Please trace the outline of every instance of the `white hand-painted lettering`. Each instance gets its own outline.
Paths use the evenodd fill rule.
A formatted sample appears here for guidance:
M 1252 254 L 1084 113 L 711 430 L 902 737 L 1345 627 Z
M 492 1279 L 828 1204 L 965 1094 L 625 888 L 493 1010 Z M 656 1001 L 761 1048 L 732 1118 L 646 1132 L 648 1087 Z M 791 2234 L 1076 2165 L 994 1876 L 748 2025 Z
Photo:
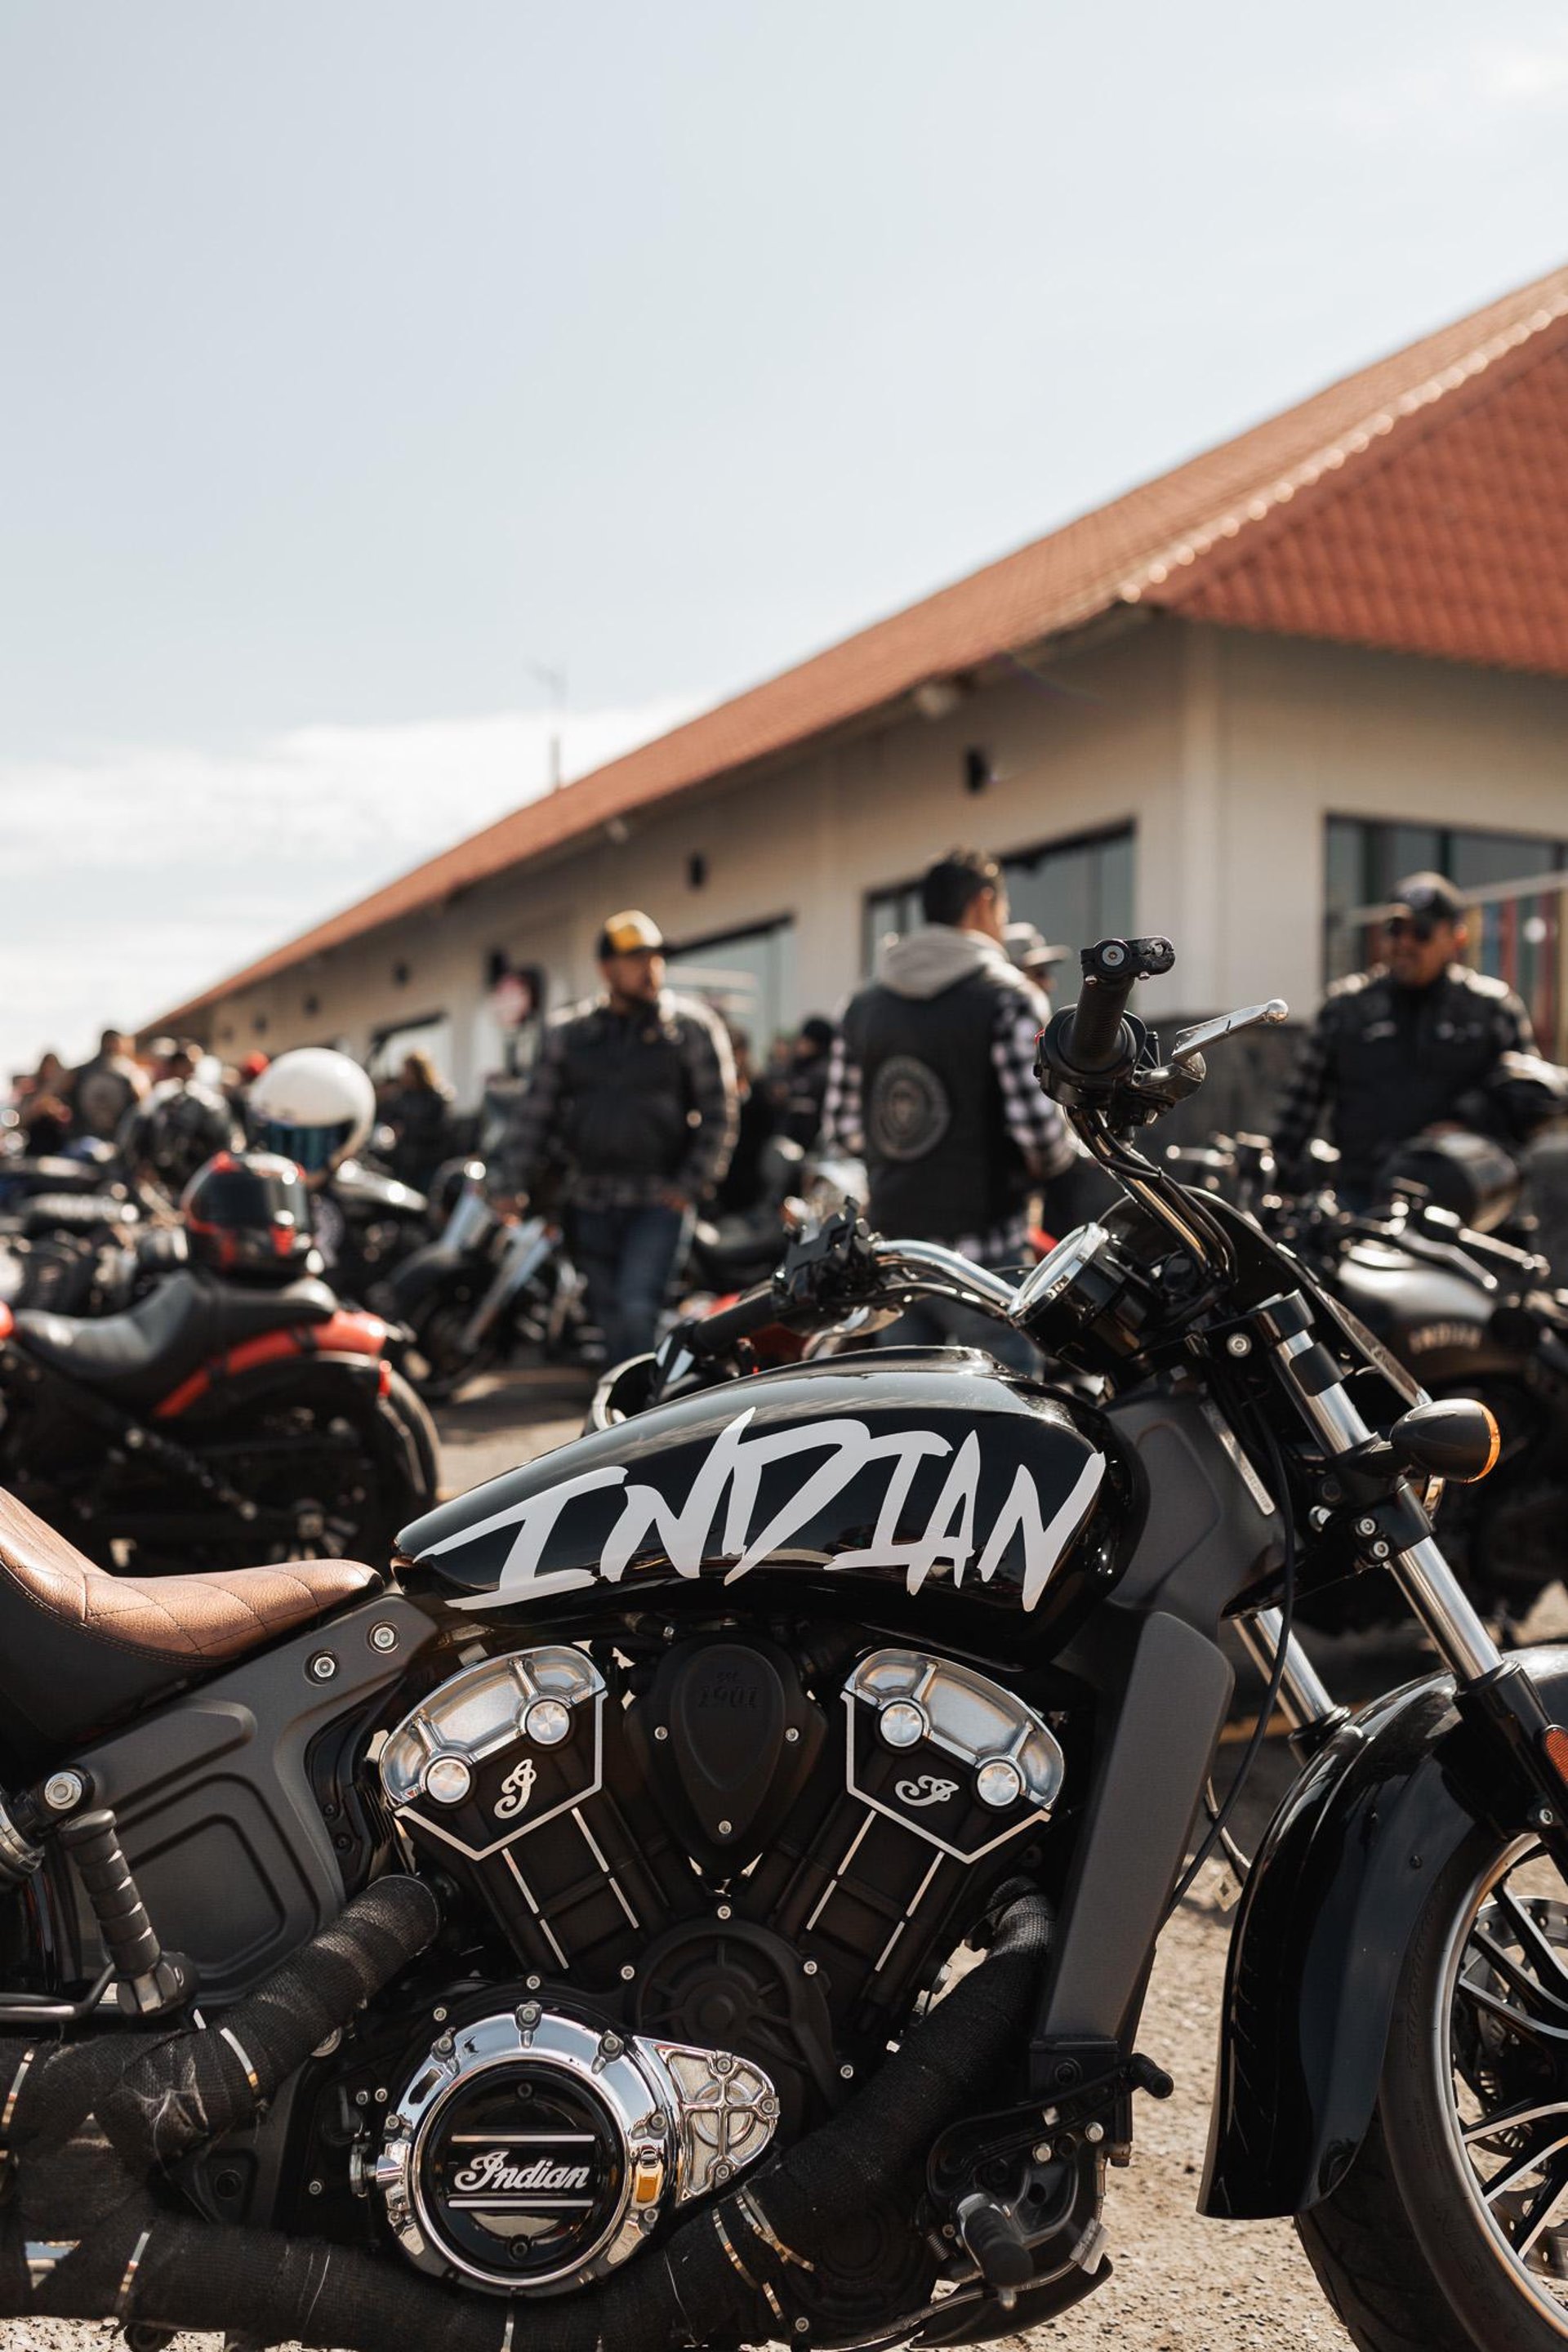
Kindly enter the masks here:
M 907 1428 L 875 1436 L 865 1422 L 845 1417 L 747 1433 L 756 1410 L 748 1406 L 714 1438 L 681 1503 L 649 1484 L 631 1483 L 626 1465 L 607 1465 L 537 1492 L 431 1544 L 424 1558 L 456 1550 L 503 1528 L 516 1530 L 494 1587 L 452 1597 L 449 1606 L 477 1610 L 621 1579 L 640 1555 L 665 1561 L 684 1579 L 721 1565 L 732 1583 L 767 1559 L 790 1556 L 791 1543 L 867 1469 L 886 1467 L 887 1478 L 870 1541 L 855 1549 L 806 1555 L 837 1572 L 901 1570 L 911 1595 L 933 1574 L 989 1583 L 1016 1544 L 1023 1558 L 1022 1606 L 1032 1611 L 1089 1514 L 1104 1476 L 1104 1456 L 1090 1453 L 1063 1503 L 1047 1522 L 1034 1473 L 1020 1464 L 1002 1508 L 975 1558 L 983 1461 L 979 1433 L 972 1430 L 957 1448 L 923 1528 L 908 1528 L 910 1499 L 921 1464 L 952 1454 L 950 1442 L 929 1429 Z M 619 1513 L 594 1563 L 545 1570 L 541 1566 L 548 1544 L 573 1502 L 614 1488 L 623 1489 Z M 756 1528 L 763 1475 L 780 1464 L 813 1454 L 823 1457 Z

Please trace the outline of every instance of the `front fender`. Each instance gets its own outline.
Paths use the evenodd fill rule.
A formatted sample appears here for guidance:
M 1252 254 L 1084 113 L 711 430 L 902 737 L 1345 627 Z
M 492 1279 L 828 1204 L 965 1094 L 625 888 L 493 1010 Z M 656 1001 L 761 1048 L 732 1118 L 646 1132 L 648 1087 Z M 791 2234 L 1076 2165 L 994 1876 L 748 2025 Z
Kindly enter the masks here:
M 1439 1675 L 1389 1695 L 1352 1718 L 1310 1765 L 1281 1805 L 1257 1855 L 1233 1932 L 1227 1967 L 1218 2074 L 1200 2211 L 1222 2219 L 1271 2218 L 1306 2210 L 1331 2191 L 1347 2173 L 1372 2119 L 1398 1982 L 1414 1929 L 1436 1877 L 1480 1818 L 1473 1733 L 1459 1722 L 1451 1678 Z M 1552 1645 L 1522 1654 L 1554 1720 L 1568 1708 L 1568 1646 Z

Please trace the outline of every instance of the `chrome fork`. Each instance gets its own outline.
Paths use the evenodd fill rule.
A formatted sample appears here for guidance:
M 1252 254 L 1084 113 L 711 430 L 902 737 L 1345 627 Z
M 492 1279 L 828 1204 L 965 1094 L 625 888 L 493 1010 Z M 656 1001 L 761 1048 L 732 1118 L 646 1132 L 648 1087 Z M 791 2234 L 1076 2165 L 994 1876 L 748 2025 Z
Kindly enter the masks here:
M 1406 1550 L 1390 1554 L 1387 1562 L 1411 1607 L 1461 1685 L 1476 1683 L 1502 1664 L 1502 1656 L 1434 1537 L 1426 1537 Z M 1277 1347 L 1292 1396 L 1329 1455 L 1347 1454 L 1374 1435 L 1342 1381 L 1312 1394 L 1290 1379 L 1290 1360 L 1315 1345 L 1312 1335 L 1300 1332 Z M 1281 1688 L 1281 1706 L 1295 1732 L 1320 1732 L 1342 1714 L 1298 1640 L 1291 1636 Z M 1238 1626 L 1242 1640 L 1262 1672 L 1272 1673 L 1284 1627 L 1279 1611 L 1268 1609 Z

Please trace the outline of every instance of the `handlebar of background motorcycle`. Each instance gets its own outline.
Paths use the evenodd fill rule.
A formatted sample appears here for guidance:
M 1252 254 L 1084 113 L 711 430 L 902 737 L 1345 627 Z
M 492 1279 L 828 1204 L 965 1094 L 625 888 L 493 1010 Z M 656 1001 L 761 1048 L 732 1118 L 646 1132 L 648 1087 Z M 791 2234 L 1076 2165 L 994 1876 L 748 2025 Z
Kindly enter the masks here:
M 898 1241 L 877 1241 L 871 1254 L 883 1278 L 871 1294 L 795 1302 L 782 1299 L 771 1282 L 742 1294 L 729 1307 L 685 1324 L 680 1334 L 685 1349 L 699 1360 L 711 1361 L 731 1351 L 739 1340 L 773 1324 L 829 1324 L 858 1307 L 904 1303 L 920 1297 L 945 1297 L 1009 1322 L 1017 1291 L 1010 1282 L 939 1244 Z

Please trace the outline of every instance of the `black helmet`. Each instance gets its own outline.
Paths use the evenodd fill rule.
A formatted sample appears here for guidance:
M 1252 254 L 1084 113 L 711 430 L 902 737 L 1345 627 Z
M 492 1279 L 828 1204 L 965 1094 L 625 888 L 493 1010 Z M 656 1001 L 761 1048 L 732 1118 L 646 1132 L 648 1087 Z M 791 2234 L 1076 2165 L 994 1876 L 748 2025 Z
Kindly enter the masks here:
M 237 1123 L 222 1096 L 198 1082 L 175 1078 L 161 1082 L 130 1115 L 121 1138 L 121 1153 L 133 1171 L 146 1166 L 170 1199 L 176 1200 L 205 1163 L 239 1140 Z
M 185 1188 L 181 1205 L 191 1260 L 222 1273 L 283 1284 L 309 1269 L 313 1245 L 310 1198 L 302 1173 L 294 1162 L 272 1154 L 251 1152 L 236 1155 L 225 1150 L 207 1161 Z

